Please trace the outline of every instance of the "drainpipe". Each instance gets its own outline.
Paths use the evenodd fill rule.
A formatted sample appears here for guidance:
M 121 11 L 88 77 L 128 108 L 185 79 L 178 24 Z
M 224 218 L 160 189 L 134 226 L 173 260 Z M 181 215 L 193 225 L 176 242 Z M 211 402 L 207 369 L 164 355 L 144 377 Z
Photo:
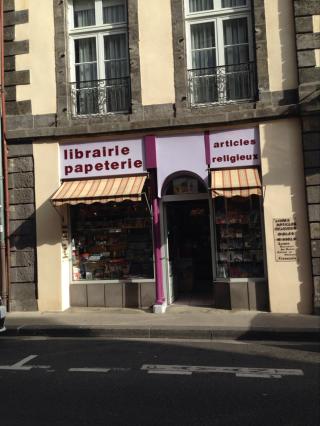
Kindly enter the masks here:
M 4 80 L 4 19 L 3 0 L 0 0 L 0 33 L 1 41 L 0 45 L 1 55 L 0 59 L 1 71 L 0 81 L 1 85 L 1 99 L 0 112 L 1 116 L 0 125 L 0 256 L 1 278 L 1 296 L 6 307 L 9 311 L 9 269 L 8 262 L 10 254 L 9 235 L 10 235 L 9 226 L 9 206 L 8 175 L 7 164 L 8 160 L 7 155 L 7 148 L 5 136 L 6 131 L 5 122 L 6 124 L 5 103 Z

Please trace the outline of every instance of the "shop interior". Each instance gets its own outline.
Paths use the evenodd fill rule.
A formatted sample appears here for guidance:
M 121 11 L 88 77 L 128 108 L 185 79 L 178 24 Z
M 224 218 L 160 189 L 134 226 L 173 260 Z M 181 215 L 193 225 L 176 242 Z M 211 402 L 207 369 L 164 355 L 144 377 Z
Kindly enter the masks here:
M 213 301 L 212 290 L 213 279 L 212 276 L 212 263 L 210 229 L 210 216 L 208 200 L 181 201 L 168 202 L 166 206 L 167 218 L 168 247 L 169 261 L 169 278 L 175 303 L 178 303 L 201 306 L 211 306 Z

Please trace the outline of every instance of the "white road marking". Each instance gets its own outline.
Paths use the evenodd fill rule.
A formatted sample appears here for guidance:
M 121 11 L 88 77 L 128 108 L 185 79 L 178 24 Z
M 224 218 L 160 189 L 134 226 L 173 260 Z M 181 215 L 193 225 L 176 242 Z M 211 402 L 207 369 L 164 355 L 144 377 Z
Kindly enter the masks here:
M 108 368 L 69 368 L 68 371 L 71 372 L 86 372 L 103 373 L 107 373 L 112 369 Z
M 251 373 L 238 373 L 237 372 L 236 377 L 253 378 L 282 378 L 282 376 L 280 375 L 257 374 Z
M 170 370 L 172 371 L 166 370 L 150 370 L 149 369 L 148 374 L 162 374 L 169 375 L 167 374 L 174 375 L 192 375 L 192 372 L 186 371 L 176 371 Z
M 51 367 L 47 365 L 30 365 L 26 366 L 25 364 L 35 358 L 39 356 L 37 355 L 31 355 L 25 358 L 12 365 L 4 365 L 0 366 L 0 370 L 5 370 L 24 371 L 29 371 L 36 368 L 43 369 L 47 369 Z
M 302 370 L 294 369 L 284 369 L 262 368 L 231 367 L 209 366 L 197 366 L 175 365 L 162 365 L 146 364 L 141 367 L 141 370 L 145 370 L 153 374 L 173 374 L 212 373 L 220 373 L 234 374 L 238 377 L 280 378 L 283 376 L 303 376 L 304 374 Z

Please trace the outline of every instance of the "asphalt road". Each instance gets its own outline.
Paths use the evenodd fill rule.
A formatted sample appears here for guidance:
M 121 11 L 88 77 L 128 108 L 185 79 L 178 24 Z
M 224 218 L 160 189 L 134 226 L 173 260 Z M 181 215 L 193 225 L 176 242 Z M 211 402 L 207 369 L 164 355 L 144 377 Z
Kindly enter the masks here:
M 320 422 L 319 347 L 316 343 L 262 342 L 183 341 L 163 340 L 127 340 L 28 338 L 0 338 L 0 426 L 114 426 L 213 425 L 240 426 L 261 425 L 319 426 Z

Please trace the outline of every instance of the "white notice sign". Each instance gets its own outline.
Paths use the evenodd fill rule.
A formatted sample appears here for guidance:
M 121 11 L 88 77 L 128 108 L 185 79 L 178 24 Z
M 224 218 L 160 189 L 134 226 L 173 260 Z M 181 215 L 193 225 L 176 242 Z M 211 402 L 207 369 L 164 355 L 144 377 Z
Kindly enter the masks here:
M 91 142 L 87 143 L 60 145 L 60 161 L 61 179 L 76 179 L 81 178 L 104 177 L 122 175 L 140 174 L 145 172 L 145 166 L 143 144 L 142 139 L 133 139 L 135 140 L 119 141 Z
M 231 168 L 237 168 L 245 166 L 251 166 L 260 165 L 260 157 L 259 133 L 257 128 L 252 128 L 248 129 L 242 129 L 227 131 L 212 133 L 210 135 L 210 169 Z
M 296 249 L 297 251 L 296 238 L 296 222 L 291 218 L 278 218 L 273 220 L 274 241 L 275 247 L 275 260 L 278 262 L 282 262 L 297 261 Z

